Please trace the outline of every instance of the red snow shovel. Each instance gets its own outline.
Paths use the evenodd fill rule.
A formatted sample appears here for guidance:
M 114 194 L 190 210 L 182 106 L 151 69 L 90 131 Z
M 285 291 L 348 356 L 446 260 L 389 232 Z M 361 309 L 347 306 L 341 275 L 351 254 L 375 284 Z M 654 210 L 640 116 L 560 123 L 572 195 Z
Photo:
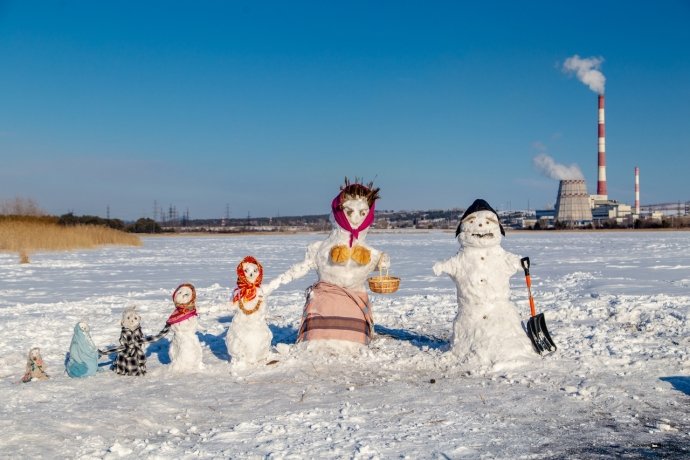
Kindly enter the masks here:
M 557 348 L 550 335 L 547 329 L 543 313 L 536 314 L 534 299 L 531 292 L 531 279 L 529 271 L 530 263 L 529 257 L 523 257 L 520 262 L 525 273 L 525 277 L 528 291 L 531 316 L 527 322 L 527 333 L 536 351 L 540 354 L 546 352 L 551 353 L 555 352 Z

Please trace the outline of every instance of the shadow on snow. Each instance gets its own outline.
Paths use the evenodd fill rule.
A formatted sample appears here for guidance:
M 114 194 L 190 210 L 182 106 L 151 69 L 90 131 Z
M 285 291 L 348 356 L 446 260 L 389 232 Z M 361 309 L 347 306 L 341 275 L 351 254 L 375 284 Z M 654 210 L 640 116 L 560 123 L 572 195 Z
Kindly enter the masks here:
M 219 335 L 209 334 L 201 332 L 197 332 L 200 342 L 208 347 L 216 358 L 222 361 L 229 361 L 230 358 L 225 341 L 227 333 L 227 329 L 226 329 Z
M 686 376 L 670 376 L 668 377 L 661 377 L 660 380 L 669 383 L 673 386 L 675 390 L 680 391 L 687 395 L 690 395 L 690 377 Z
M 286 326 L 268 325 L 273 337 L 271 345 L 274 346 L 281 343 L 290 344 L 294 344 L 297 339 L 298 330 L 291 326 Z
M 442 349 L 448 347 L 448 341 L 439 337 L 423 335 L 412 332 L 402 329 L 393 329 L 377 324 L 374 327 L 375 333 L 379 335 L 388 336 L 398 340 L 408 341 L 419 348 L 427 347 L 431 349 Z

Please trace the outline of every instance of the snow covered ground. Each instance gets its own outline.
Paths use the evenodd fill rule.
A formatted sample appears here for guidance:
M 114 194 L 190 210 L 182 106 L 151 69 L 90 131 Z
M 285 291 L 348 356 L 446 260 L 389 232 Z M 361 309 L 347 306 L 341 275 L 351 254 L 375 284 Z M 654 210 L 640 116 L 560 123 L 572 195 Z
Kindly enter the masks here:
M 533 294 L 559 350 L 529 368 L 487 376 L 461 372 L 446 351 L 456 307 L 454 283 L 447 277 L 434 277 L 431 265 L 456 253 L 458 246 L 451 233 L 371 233 L 367 242 L 391 255 L 391 273 L 403 278 L 398 293 L 373 296 L 377 336 L 368 350 L 357 356 L 324 356 L 297 352 L 293 347 L 306 289 L 314 275 L 277 289 L 268 299 L 269 319 L 279 362 L 231 373 L 224 338 L 230 321 L 229 296 L 235 284 L 235 267 L 244 255 L 254 255 L 264 265 L 266 282 L 303 258 L 307 243 L 324 238 L 324 234 L 263 236 L 145 238 L 143 248 L 113 247 L 84 252 L 35 254 L 30 265 L 18 265 L 16 255 L 0 254 L 0 458 L 453 458 L 661 458 L 690 456 L 690 327 L 690 232 L 509 233 L 502 247 L 532 259 Z M 63 371 L 74 325 L 82 319 L 90 325 L 93 339 L 101 348 L 118 342 L 120 314 L 126 305 L 136 305 L 142 314 L 144 333 L 158 332 L 173 309 L 170 294 L 184 280 L 197 287 L 205 371 L 187 376 L 169 371 L 169 339 L 148 346 L 148 376 L 123 378 L 108 370 L 106 357 L 97 376 L 72 380 Z M 31 347 L 40 346 L 51 380 L 20 383 L 28 352 Z M 511 279 L 512 295 L 524 318 L 529 314 L 524 278 L 519 272 Z

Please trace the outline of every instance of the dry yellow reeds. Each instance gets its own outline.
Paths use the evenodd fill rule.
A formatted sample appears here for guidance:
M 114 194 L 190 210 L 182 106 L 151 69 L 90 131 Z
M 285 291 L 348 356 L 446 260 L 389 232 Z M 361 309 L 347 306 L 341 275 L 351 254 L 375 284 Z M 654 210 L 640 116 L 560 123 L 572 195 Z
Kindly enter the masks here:
M 135 235 L 106 227 L 100 226 L 79 225 L 75 226 L 61 226 L 47 219 L 36 218 L 32 219 L 6 219 L 0 219 L 0 251 L 18 253 L 21 263 L 28 263 L 30 254 L 37 251 L 66 251 L 76 249 L 86 249 L 104 245 L 141 245 L 140 239 Z

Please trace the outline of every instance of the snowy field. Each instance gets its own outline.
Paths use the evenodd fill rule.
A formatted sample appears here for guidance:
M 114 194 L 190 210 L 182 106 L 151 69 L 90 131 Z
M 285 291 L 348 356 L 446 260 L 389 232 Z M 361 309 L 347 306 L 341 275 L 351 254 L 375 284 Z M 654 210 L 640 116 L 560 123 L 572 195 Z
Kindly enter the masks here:
M 447 277 L 434 277 L 432 263 L 450 257 L 459 248 L 451 233 L 369 234 L 368 243 L 391 255 L 391 273 L 402 278 L 401 290 L 391 295 L 372 295 L 377 336 L 365 354 L 337 357 L 298 353 L 293 347 L 304 299 L 304 289 L 315 280 L 314 274 L 280 288 L 268 298 L 269 316 L 278 363 L 231 373 L 224 338 L 232 316 L 228 300 L 235 283 L 235 267 L 244 255 L 254 255 L 264 265 L 267 282 L 303 257 L 307 243 L 324 238 L 325 234 L 266 236 L 144 238 L 143 248 L 113 247 L 84 252 L 34 254 L 30 265 L 18 265 L 16 255 L 0 254 L 0 458 L 439 458 L 690 458 L 690 232 L 509 233 L 502 245 L 507 251 L 530 256 L 536 309 L 543 312 L 558 351 L 528 368 L 486 376 L 460 371 L 446 350 L 456 309 L 455 284 Z M 144 377 L 115 376 L 104 357 L 98 375 L 85 379 L 70 379 L 63 370 L 75 322 L 82 320 L 90 324 L 94 341 L 101 347 L 117 343 L 122 308 L 135 304 L 142 313 L 144 333 L 158 332 L 173 309 L 170 294 L 184 280 L 197 286 L 205 371 L 187 376 L 169 372 L 169 339 L 152 344 L 147 350 L 149 374 Z M 19 383 L 30 347 L 40 346 L 51 380 Z M 529 312 L 523 274 L 511 278 L 512 298 L 525 319 Z

